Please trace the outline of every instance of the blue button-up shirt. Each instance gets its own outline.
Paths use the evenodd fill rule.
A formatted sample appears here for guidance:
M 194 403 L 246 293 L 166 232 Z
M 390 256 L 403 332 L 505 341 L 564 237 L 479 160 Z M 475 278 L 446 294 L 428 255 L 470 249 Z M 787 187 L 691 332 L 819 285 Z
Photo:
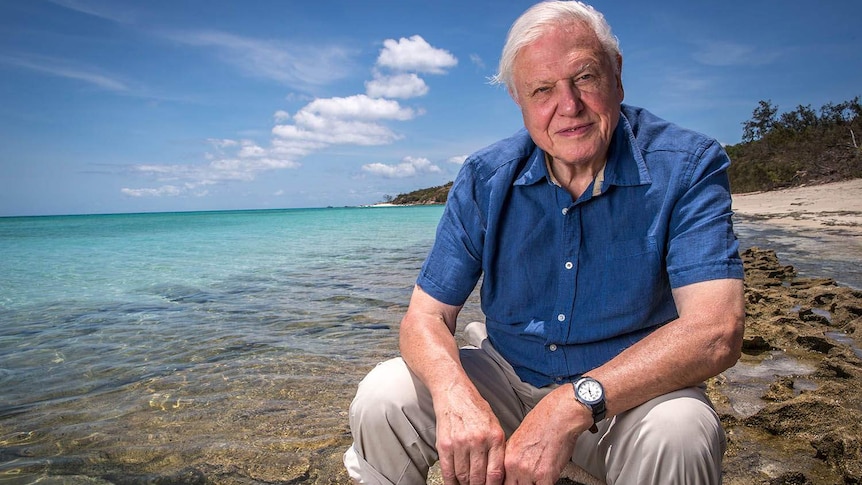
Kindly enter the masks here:
M 490 340 L 524 381 L 539 387 L 571 380 L 599 366 L 662 325 L 678 317 L 670 289 L 708 280 L 744 276 L 731 221 L 731 201 L 726 170 L 730 161 L 717 141 L 661 120 L 645 110 L 623 105 L 622 115 L 613 136 L 603 174 L 577 200 L 551 180 L 545 161 L 545 153 L 534 144 L 526 130 L 477 152 L 466 160 L 451 190 L 433 247 L 416 282 L 430 296 L 450 305 L 463 304 L 482 275 L 481 301 Z

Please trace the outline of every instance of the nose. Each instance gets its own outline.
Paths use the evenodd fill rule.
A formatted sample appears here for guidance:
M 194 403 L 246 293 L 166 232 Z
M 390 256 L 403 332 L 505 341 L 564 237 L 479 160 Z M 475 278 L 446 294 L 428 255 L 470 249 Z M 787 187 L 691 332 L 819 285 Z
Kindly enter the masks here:
M 570 82 L 564 82 L 558 91 L 559 95 L 557 106 L 557 112 L 562 116 L 575 116 L 581 110 L 582 104 L 580 90 Z

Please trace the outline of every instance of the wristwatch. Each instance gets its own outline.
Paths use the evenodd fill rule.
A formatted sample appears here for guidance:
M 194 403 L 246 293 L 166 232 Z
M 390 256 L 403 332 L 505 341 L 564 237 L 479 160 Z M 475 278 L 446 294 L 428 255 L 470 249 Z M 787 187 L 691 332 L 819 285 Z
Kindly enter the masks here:
M 591 433 L 598 433 L 597 423 L 606 417 L 606 408 L 604 390 L 601 384 L 596 380 L 590 377 L 584 376 L 573 383 L 575 397 L 579 401 L 591 409 L 594 423 L 590 428 Z

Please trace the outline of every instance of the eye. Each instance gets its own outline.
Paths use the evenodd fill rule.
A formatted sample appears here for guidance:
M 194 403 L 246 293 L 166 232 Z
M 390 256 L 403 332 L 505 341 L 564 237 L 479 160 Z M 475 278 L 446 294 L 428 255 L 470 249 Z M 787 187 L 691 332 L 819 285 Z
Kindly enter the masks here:
M 551 87 L 549 86 L 541 86 L 533 90 L 532 95 L 536 96 L 548 93 L 551 89 Z
M 584 72 L 579 74 L 574 78 L 573 83 L 578 89 L 584 92 L 595 92 L 599 87 L 601 83 L 601 77 L 594 70 L 589 72 Z

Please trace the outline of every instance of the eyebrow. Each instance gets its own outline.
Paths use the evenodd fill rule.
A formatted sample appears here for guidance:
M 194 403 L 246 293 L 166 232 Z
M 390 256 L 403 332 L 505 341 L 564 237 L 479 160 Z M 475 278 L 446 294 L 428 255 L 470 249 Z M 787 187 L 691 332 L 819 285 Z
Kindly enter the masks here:
M 593 69 L 596 63 L 592 60 L 589 60 L 580 66 L 569 78 L 579 77 L 578 76 L 586 71 Z M 522 84 L 528 88 L 534 88 L 540 86 L 554 84 L 559 80 L 540 79 L 529 82 Z

